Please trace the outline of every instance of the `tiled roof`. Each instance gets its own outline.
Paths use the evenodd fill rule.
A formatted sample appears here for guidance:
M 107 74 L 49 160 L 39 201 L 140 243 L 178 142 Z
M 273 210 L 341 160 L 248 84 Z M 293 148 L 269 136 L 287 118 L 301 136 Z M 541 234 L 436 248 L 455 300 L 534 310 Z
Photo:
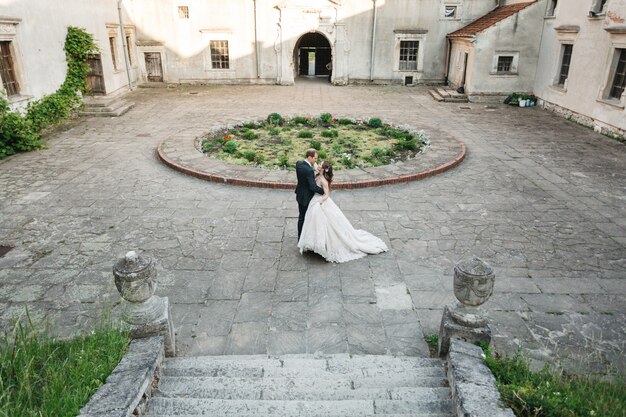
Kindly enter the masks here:
M 464 27 L 447 35 L 449 37 L 471 37 L 505 19 L 517 13 L 521 10 L 537 2 L 535 1 L 506 5 L 498 7 L 475 21 Z

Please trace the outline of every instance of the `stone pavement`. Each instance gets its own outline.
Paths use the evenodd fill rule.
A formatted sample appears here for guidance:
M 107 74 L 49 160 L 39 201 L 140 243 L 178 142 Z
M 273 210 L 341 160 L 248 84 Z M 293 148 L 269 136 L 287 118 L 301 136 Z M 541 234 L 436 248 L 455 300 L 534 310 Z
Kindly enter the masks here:
M 57 335 L 68 335 L 95 325 L 101 315 L 120 301 L 110 273 L 115 260 L 133 248 L 157 258 L 160 285 L 156 294 L 171 298 L 180 355 L 216 354 L 357 353 L 423 355 L 426 348 L 420 336 L 436 334 L 444 304 L 453 302 L 452 269 L 455 262 L 475 254 L 490 262 L 496 273 L 496 292 L 486 306 L 493 329 L 496 350 L 513 352 L 520 347 L 538 361 L 560 361 L 568 370 L 599 371 L 611 365 L 625 371 L 626 311 L 626 148 L 621 144 L 538 108 L 438 103 L 429 98 L 426 89 L 397 86 L 334 87 L 325 83 L 299 82 L 294 86 L 222 86 L 139 89 L 130 95 L 137 107 L 118 119 L 84 118 L 51 135 L 48 149 L 0 160 L 0 244 L 16 247 L 0 259 L 0 319 L 3 327 L 27 305 L 34 320 L 48 322 Z M 467 146 L 467 157 L 458 167 L 439 175 L 411 183 L 337 192 L 332 196 L 355 226 L 369 230 L 387 242 L 391 251 L 344 264 L 328 264 L 315 255 L 301 256 L 296 247 L 297 209 L 292 191 L 240 187 L 203 181 L 172 170 L 157 159 L 155 148 L 162 140 L 190 129 L 207 130 L 214 126 L 262 117 L 272 112 L 319 114 L 323 112 L 355 117 L 377 116 L 392 123 L 434 127 L 462 140 Z

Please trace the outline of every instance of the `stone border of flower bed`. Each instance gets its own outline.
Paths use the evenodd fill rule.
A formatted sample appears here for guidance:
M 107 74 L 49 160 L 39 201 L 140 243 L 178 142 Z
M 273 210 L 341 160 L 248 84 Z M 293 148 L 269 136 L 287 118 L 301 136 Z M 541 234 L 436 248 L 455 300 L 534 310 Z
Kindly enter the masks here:
M 202 179 L 215 182 L 252 187 L 282 189 L 294 189 L 296 184 L 296 172 L 284 170 L 268 170 L 251 166 L 232 164 L 208 157 L 196 149 L 195 142 L 197 138 L 206 134 L 206 130 L 190 128 L 161 141 L 157 148 L 158 157 L 168 166 L 183 173 Z M 413 159 L 392 164 L 369 168 L 359 168 L 336 171 L 332 189 L 355 189 L 402 183 L 423 179 L 446 171 L 459 165 L 466 156 L 466 145 L 449 133 L 436 128 L 423 126 L 430 138 L 430 144 L 426 150 Z

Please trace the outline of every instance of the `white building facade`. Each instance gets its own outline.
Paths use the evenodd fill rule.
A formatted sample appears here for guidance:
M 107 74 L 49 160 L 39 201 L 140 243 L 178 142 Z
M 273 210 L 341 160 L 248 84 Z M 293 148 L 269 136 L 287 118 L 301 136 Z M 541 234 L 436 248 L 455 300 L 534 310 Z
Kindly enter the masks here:
M 234 0 L 0 0 L 0 77 L 11 102 L 16 107 L 55 91 L 64 80 L 66 68 L 63 46 L 68 25 L 83 27 L 95 37 L 101 51 L 89 60 L 92 71 L 88 79 L 94 95 L 113 96 L 121 94 L 140 84 L 295 84 L 300 77 L 325 77 L 337 86 L 351 83 L 448 84 L 455 87 L 466 86 L 474 96 L 534 91 L 547 107 L 569 115 L 604 132 L 622 134 L 626 128 L 623 88 L 626 0 Z M 477 32 L 475 36 L 449 37 L 500 7 L 518 3 L 534 3 Z
M 623 137 L 626 130 L 626 95 L 624 89 L 626 78 L 626 0 L 592 0 L 560 1 L 550 0 L 544 18 L 542 39 L 539 50 L 539 59 L 534 86 L 535 93 L 543 100 L 544 106 L 581 123 L 589 126 L 600 132 Z

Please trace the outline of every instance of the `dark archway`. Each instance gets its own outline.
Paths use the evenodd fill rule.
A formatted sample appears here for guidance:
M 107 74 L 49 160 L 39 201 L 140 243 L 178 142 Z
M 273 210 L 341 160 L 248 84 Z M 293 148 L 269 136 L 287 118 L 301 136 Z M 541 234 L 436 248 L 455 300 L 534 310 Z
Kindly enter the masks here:
M 311 76 L 330 77 L 330 72 L 327 66 L 332 60 L 332 48 L 327 38 L 323 35 L 317 32 L 312 32 L 303 35 L 296 44 L 294 51 L 294 66 L 297 76 Z

